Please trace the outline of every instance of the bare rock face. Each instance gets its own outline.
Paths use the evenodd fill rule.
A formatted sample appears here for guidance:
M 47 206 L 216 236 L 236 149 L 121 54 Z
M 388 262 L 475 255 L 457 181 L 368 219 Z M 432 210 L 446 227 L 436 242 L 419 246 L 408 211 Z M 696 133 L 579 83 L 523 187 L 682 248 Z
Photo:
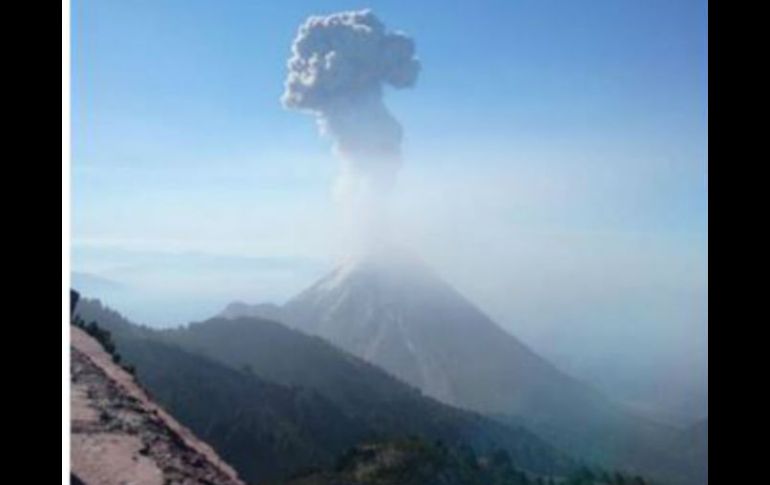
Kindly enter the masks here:
M 144 484 L 148 485 L 189 484 L 244 485 L 232 468 L 219 458 L 217 454 L 159 407 L 136 382 L 132 375 L 116 364 L 98 342 L 79 328 L 71 326 L 71 464 L 72 482 L 93 485 Z

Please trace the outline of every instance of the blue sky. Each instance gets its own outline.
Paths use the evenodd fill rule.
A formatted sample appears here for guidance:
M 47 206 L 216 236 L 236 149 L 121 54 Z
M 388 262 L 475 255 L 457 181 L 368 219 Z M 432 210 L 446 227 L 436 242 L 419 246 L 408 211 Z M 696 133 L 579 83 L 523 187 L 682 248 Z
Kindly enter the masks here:
M 706 5 L 701 2 L 642 1 L 581 2 L 527 1 L 444 2 L 373 2 L 369 4 L 389 25 L 414 35 L 424 69 L 414 91 L 393 93 L 388 102 L 405 127 L 407 161 L 420 170 L 442 170 L 442 165 L 467 164 L 469 170 L 519 163 L 539 164 L 544 157 L 560 166 L 608 162 L 614 174 L 634 176 L 625 184 L 649 183 L 660 201 L 633 208 L 635 221 L 650 230 L 703 230 L 705 206 L 706 126 Z M 278 105 L 289 44 L 300 21 L 309 14 L 365 6 L 356 2 L 146 1 L 76 0 L 73 4 L 73 153 L 76 238 L 107 239 L 117 221 L 103 213 L 118 209 L 134 212 L 177 202 L 184 194 L 231 198 L 241 192 L 256 203 L 326 191 L 334 169 L 327 142 L 318 138 L 310 120 Z M 528 162 L 513 162 L 506 154 L 530 157 Z M 589 224 L 602 214 L 581 213 Z M 144 238 L 154 239 L 151 225 Z
M 608 347 L 630 336 L 677 354 L 690 345 L 702 354 L 707 333 L 707 3 L 702 1 L 633 0 L 557 1 L 333 1 L 72 0 L 72 147 L 74 268 L 182 301 L 196 300 L 189 313 L 142 312 L 141 304 L 125 304 L 123 311 L 154 324 L 201 317 L 231 299 L 284 299 L 307 285 L 339 253 L 339 227 L 330 191 L 338 164 L 308 116 L 283 110 L 279 102 L 290 43 L 305 16 L 371 6 L 388 27 L 413 35 L 423 68 L 415 89 L 386 93 L 386 103 L 403 125 L 405 162 L 392 200 L 404 238 L 455 285 L 511 330 L 555 356 L 572 336 L 588 334 L 605 338 Z M 247 277 L 197 263 L 201 255 L 242 257 L 255 272 Z M 196 254 L 183 272 L 141 266 L 147 254 Z M 275 266 L 261 273 L 260 260 L 288 261 L 276 286 Z

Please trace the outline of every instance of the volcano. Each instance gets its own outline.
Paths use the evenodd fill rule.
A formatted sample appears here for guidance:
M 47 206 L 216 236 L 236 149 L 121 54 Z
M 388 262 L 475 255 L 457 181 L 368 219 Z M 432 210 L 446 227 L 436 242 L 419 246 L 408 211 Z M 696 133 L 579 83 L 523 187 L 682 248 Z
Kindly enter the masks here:
M 564 373 L 494 322 L 420 260 L 402 251 L 388 251 L 348 260 L 282 306 L 231 304 L 221 314 L 226 317 L 255 316 L 278 320 L 306 333 L 318 336 L 380 367 L 432 397 L 451 405 L 479 412 L 513 423 L 526 426 L 566 451 L 593 462 L 646 472 L 653 469 L 670 478 L 683 478 L 689 473 L 681 469 L 676 458 L 663 450 L 676 431 L 634 414 L 609 399 L 589 385 Z

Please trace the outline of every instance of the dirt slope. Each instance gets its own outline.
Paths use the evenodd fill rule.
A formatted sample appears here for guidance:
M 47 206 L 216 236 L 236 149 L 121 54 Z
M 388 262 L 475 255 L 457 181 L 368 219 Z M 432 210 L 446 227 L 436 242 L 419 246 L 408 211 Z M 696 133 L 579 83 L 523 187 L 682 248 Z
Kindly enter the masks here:
M 79 328 L 71 326 L 71 468 L 74 482 L 88 485 L 139 484 L 146 485 L 191 484 L 244 485 L 232 468 L 219 458 L 215 452 L 156 405 L 130 374 L 112 362 L 111 356 L 105 352 L 99 343 Z

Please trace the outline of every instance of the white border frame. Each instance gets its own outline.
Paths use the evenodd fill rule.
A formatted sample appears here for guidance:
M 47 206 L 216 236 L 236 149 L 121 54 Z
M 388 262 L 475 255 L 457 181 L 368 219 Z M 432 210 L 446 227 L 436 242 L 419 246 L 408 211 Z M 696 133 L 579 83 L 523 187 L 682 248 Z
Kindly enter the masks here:
M 70 480 L 70 410 L 69 363 L 70 359 L 69 330 L 70 313 L 69 308 L 70 273 L 70 152 L 70 66 L 70 0 L 62 0 L 62 484 L 68 484 Z

